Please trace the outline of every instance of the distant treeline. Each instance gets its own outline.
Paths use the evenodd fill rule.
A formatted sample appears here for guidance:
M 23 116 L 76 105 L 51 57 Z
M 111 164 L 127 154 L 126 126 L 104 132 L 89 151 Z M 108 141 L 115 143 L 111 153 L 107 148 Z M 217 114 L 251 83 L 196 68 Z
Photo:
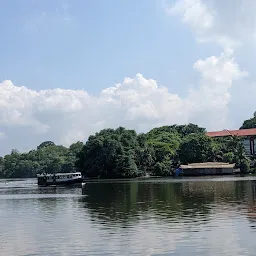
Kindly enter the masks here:
M 38 146 L 36 150 L 32 150 L 27 153 L 20 153 L 16 150 L 12 150 L 12 152 L 4 157 L 0 157 L 0 177 L 5 178 L 23 178 L 36 177 L 36 173 L 49 172 L 47 173 L 56 172 L 71 172 L 75 171 L 76 156 L 82 149 L 84 145 L 81 141 L 73 144 L 68 148 L 63 146 L 55 145 L 52 141 L 47 141 L 42 143 Z
M 239 137 L 211 138 L 206 135 L 206 130 L 194 124 L 187 125 L 180 125 L 164 126 L 150 130 L 148 133 L 138 134 L 133 130 L 128 130 L 122 127 L 115 129 L 104 129 L 94 135 L 90 136 L 85 144 L 82 142 L 73 143 L 69 148 L 63 146 L 57 145 L 50 141 L 43 142 L 36 149 L 26 153 L 20 153 L 16 150 L 12 150 L 10 154 L 0 158 L 0 177 L 5 178 L 21 178 L 36 177 L 37 173 L 47 172 L 49 173 L 81 171 L 83 175 L 87 177 L 108 178 L 120 178 L 137 177 L 147 174 L 158 176 L 166 176 L 181 164 L 199 162 L 214 161 L 235 163 L 242 171 L 246 172 L 249 168 L 250 160 L 246 157 L 244 148 Z M 246 128 L 254 127 L 256 120 L 245 121 Z

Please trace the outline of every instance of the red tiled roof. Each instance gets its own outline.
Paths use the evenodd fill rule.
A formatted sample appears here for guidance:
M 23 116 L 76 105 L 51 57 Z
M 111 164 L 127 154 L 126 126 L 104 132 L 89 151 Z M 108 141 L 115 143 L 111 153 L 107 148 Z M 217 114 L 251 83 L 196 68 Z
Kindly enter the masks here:
M 256 135 L 256 128 L 253 128 L 251 129 L 232 130 L 225 130 L 221 131 L 207 132 L 207 135 L 211 137 L 221 137 L 234 135 L 237 136 L 249 136 Z

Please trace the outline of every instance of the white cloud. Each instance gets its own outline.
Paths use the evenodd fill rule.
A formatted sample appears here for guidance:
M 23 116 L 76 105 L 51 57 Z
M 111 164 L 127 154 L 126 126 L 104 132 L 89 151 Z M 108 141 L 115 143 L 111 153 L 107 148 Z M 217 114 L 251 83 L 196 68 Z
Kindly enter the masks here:
M 174 15 L 178 15 L 182 16 L 183 23 L 184 22 L 190 24 L 193 28 L 199 30 L 197 29 L 203 30 L 211 28 L 213 26 L 214 14 L 209 11 L 206 5 L 199 0 L 184 0 L 180 1 L 176 1 L 174 5 L 166 7 L 166 10 L 169 14 Z
M 218 129 L 228 127 L 230 127 L 231 123 L 229 123 L 229 112 L 228 105 L 231 99 L 230 90 L 235 80 L 245 77 L 248 75 L 246 71 L 241 71 L 233 56 L 233 52 L 230 50 L 226 50 L 219 57 L 213 56 L 203 60 L 199 60 L 194 64 L 194 68 L 202 74 L 202 77 L 200 81 L 200 90 L 191 91 L 187 100 L 190 107 L 189 109 L 193 109 L 190 114 L 191 120 L 204 126 L 206 126 L 211 129 Z
M 240 119 L 240 123 L 236 123 L 235 127 L 231 123 L 226 127 L 233 128 L 237 128 L 241 126 L 241 120 L 250 117 L 255 110 L 255 106 L 253 104 L 255 96 L 255 84 L 253 70 L 254 59 L 251 53 L 255 51 L 256 27 L 256 18 L 254 11 L 256 8 L 256 1 L 232 0 L 221 1 L 217 0 L 206 1 L 200 0 L 165 0 L 165 9 L 168 14 L 174 17 L 179 17 L 183 23 L 187 25 L 193 32 L 197 41 L 201 43 L 211 43 L 223 47 L 223 57 L 217 58 L 214 56 L 208 58 L 208 64 L 204 61 L 199 60 L 193 67 L 204 74 L 201 81 L 202 88 L 200 93 L 204 92 L 207 97 L 199 97 L 194 93 L 192 102 L 196 102 L 195 98 L 198 98 L 198 103 L 193 107 L 199 111 L 194 111 L 193 115 L 199 116 L 200 109 L 210 114 L 210 109 L 207 110 L 202 107 L 205 101 L 212 102 L 215 106 L 213 109 L 209 103 L 207 106 L 212 109 L 212 114 L 217 116 L 216 111 L 222 112 L 218 125 L 227 123 L 228 116 L 234 120 Z M 233 86 L 233 79 L 247 76 L 248 72 L 240 72 L 239 68 L 234 60 L 223 62 L 225 66 L 220 67 L 219 59 L 226 58 L 226 54 L 237 55 L 238 61 L 242 59 L 247 70 L 252 71 L 249 80 L 236 84 L 240 86 Z M 207 79 L 207 88 L 204 88 L 205 79 Z M 215 121 L 209 118 L 209 122 L 215 122 Z M 221 91 L 220 87 L 226 89 Z M 199 124 L 202 121 L 198 119 Z M 213 63 L 217 63 L 216 67 Z
M 7 135 L 4 139 L 5 143 L 0 144 L 0 153 L 5 153 L 14 148 L 22 150 L 34 147 L 44 140 L 50 140 L 67 145 L 78 140 L 86 140 L 89 135 L 103 128 L 111 127 L 115 128 L 120 125 L 140 131 L 146 131 L 153 127 L 167 124 L 196 122 L 210 129 L 226 128 L 228 123 L 227 106 L 230 100 L 229 90 L 235 80 L 247 76 L 246 72 L 241 71 L 234 58 L 231 51 L 225 51 L 218 57 L 213 56 L 203 60 L 198 60 L 194 65 L 194 69 L 201 74 L 198 86 L 193 90 L 189 91 L 186 97 L 182 98 L 178 95 L 168 91 L 167 87 L 159 86 L 157 81 L 145 78 L 139 73 L 133 78 L 125 78 L 123 82 L 104 90 L 96 97 L 89 95 L 86 91 L 80 90 L 48 89 L 37 92 L 23 86 L 16 86 L 10 81 L 5 81 L 0 84 L 0 129 Z
M 181 17 L 182 21 L 192 28 L 196 35 L 198 42 L 213 42 L 225 47 L 236 47 L 246 43 L 255 42 L 256 28 L 256 17 L 254 13 L 256 6 L 256 1 L 232 0 L 221 1 L 217 0 L 206 1 L 198 0 L 176 0 L 172 5 L 167 2 L 165 10 L 168 14 Z

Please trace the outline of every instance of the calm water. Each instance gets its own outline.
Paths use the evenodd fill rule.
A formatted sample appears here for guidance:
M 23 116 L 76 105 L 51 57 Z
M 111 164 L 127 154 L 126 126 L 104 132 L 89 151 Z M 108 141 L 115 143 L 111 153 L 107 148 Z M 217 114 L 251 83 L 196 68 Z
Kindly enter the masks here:
M 0 180 L 0 255 L 55 255 L 188 255 L 192 256 L 209 255 L 256 255 L 256 177 L 244 178 L 222 177 L 221 178 L 165 179 L 152 179 L 132 181 L 100 182 L 87 183 L 83 190 L 80 186 L 73 187 L 39 188 L 34 179 L 18 180 Z

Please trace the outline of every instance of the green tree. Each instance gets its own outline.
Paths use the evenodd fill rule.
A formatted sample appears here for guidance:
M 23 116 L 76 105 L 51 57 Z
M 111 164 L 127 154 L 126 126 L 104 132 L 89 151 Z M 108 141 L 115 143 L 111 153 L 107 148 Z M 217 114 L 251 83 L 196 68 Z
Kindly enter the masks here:
M 152 175 L 157 176 L 166 176 L 170 175 L 171 169 L 171 163 L 169 159 L 168 158 L 166 159 L 162 162 L 158 162 L 154 165 L 152 173 Z
M 50 141 L 46 141 L 42 143 L 37 147 L 38 150 L 49 146 L 54 146 L 55 145 L 54 142 Z
M 10 154 L 5 156 L 0 162 L 0 177 L 4 178 L 8 178 L 35 177 L 37 173 L 48 172 L 52 173 L 61 172 L 75 172 L 75 163 L 77 159 L 76 155 L 82 147 L 80 142 L 72 144 L 69 149 L 63 146 L 57 145 L 56 146 L 53 142 L 47 141 L 42 143 L 38 146 L 36 150 L 32 150 L 27 153 L 20 153 L 16 150 L 12 150 Z
M 82 149 L 84 145 L 83 142 L 79 141 L 70 145 L 69 149 L 74 156 L 76 156 Z
M 0 157 L 0 178 L 4 177 L 4 158 L 2 157 Z
M 85 175 L 89 177 L 113 178 L 126 177 L 135 177 L 140 175 L 138 168 L 141 156 L 136 155 L 138 152 L 143 153 L 139 150 L 140 146 L 137 139 L 137 135 L 135 131 L 131 130 L 127 130 L 122 127 L 120 127 L 115 130 L 113 129 L 105 129 L 97 133 L 93 136 L 90 136 L 88 140 L 81 151 L 78 156 L 78 160 L 76 163 L 76 167 Z
M 205 128 L 199 127 L 199 126 L 195 124 L 190 123 L 187 125 L 175 125 L 171 126 L 173 130 L 174 129 L 183 137 L 189 135 L 189 134 L 206 133 L 206 132 Z
M 186 136 L 181 143 L 179 151 L 179 157 L 182 163 L 190 163 L 203 162 L 210 161 L 214 159 L 213 150 L 213 146 L 212 139 L 203 134 L 191 134 L 187 136 Z
M 253 117 L 244 121 L 242 127 L 241 125 L 240 129 L 245 129 L 256 128 L 256 112 L 255 112 Z

